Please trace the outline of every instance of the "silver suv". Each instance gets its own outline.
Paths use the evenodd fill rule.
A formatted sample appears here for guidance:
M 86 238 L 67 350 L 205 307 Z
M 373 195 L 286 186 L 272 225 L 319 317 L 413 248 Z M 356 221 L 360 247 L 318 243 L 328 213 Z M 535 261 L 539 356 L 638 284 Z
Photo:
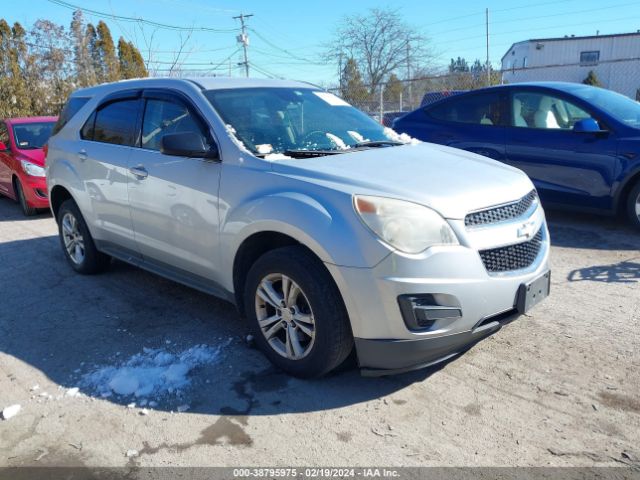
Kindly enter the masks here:
M 336 96 L 306 83 L 248 79 L 146 79 L 107 84 L 74 92 L 65 107 L 48 146 L 47 177 L 52 211 L 57 221 L 64 254 L 76 272 L 88 274 L 104 271 L 112 256 L 234 303 L 248 320 L 258 346 L 275 365 L 296 376 L 318 376 L 333 370 L 355 350 L 362 372 L 374 375 L 409 370 L 439 362 L 465 350 L 543 299 L 549 293 L 549 238 L 545 218 L 533 185 L 524 173 L 511 167 L 461 150 L 417 142 L 383 127 Z

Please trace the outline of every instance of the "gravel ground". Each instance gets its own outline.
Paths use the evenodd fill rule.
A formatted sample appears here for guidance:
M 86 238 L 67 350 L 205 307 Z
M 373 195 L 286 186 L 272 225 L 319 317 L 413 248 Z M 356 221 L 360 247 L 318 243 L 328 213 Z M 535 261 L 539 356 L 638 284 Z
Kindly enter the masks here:
M 17 206 L 0 198 L 0 409 L 18 403 L 22 408 L 15 417 L 0 422 L 0 466 L 153 466 L 176 465 L 203 466 L 370 466 L 605 466 L 640 465 L 640 235 L 612 219 L 548 212 L 552 237 L 552 294 L 549 299 L 467 353 L 438 368 L 388 378 L 363 378 L 352 368 L 317 381 L 300 381 L 274 371 L 264 357 L 245 343 L 246 328 L 231 305 L 117 261 L 108 273 L 88 278 L 74 274 L 63 259 L 52 218 L 45 214 L 26 220 Z M 151 347 L 178 353 L 202 343 L 222 349 L 218 361 L 196 367 L 191 373 L 192 385 L 181 395 L 160 396 L 146 416 L 139 406 L 128 408 L 131 398 L 102 397 L 89 388 L 80 388 L 81 395 L 72 394 L 83 376 L 100 366 L 116 364 Z M 188 411 L 177 413 L 179 405 L 189 405 Z

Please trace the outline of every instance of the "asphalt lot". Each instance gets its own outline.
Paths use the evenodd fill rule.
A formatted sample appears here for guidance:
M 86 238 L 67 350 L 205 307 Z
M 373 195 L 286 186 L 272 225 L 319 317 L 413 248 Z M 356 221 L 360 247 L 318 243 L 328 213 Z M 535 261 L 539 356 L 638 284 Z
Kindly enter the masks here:
M 640 235 L 612 219 L 548 212 L 552 238 L 552 296 L 532 311 L 460 357 L 439 368 L 379 379 L 363 378 L 353 368 L 316 381 L 295 380 L 272 369 L 264 357 L 245 343 L 246 328 L 231 305 L 117 261 L 106 274 L 90 277 L 77 276 L 63 259 L 54 222 L 48 214 L 25 220 L 17 205 L 2 197 L 0 205 L 0 409 L 16 403 L 23 407 L 15 417 L 0 422 L 0 466 L 161 466 L 165 465 L 284 466 L 417 466 L 421 465 L 456 466 L 547 466 L 640 465 Z M 80 388 L 81 395 L 66 395 L 82 376 L 101 365 L 109 365 L 153 347 L 181 351 L 202 343 L 222 349 L 218 361 L 192 370 L 192 383 L 181 398 L 162 399 L 144 415 L 139 406 L 128 408 L 131 398 L 101 397 L 90 389 Z M 188 411 L 177 413 L 178 404 L 189 404 Z

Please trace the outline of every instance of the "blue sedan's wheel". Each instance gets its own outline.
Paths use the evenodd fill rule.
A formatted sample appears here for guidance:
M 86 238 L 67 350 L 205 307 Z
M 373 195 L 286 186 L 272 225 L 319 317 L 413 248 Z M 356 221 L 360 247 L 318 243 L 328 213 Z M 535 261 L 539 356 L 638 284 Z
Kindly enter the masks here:
M 632 225 L 633 225 L 637 228 L 640 228 L 640 182 L 638 182 L 631 191 L 628 198 L 627 209 L 629 219 Z

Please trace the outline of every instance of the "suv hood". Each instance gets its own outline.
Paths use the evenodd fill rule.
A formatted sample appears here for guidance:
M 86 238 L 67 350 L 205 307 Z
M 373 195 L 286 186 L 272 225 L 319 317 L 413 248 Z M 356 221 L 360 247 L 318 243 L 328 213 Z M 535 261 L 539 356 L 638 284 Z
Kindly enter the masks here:
M 274 172 L 320 184 L 352 194 L 364 194 L 391 197 L 416 202 L 432 208 L 448 219 L 463 219 L 468 212 L 517 200 L 535 188 L 528 177 L 522 171 L 501 163 L 466 151 L 428 143 L 421 144 L 361 150 L 348 153 L 308 159 L 284 160 L 275 161 L 273 165 Z

